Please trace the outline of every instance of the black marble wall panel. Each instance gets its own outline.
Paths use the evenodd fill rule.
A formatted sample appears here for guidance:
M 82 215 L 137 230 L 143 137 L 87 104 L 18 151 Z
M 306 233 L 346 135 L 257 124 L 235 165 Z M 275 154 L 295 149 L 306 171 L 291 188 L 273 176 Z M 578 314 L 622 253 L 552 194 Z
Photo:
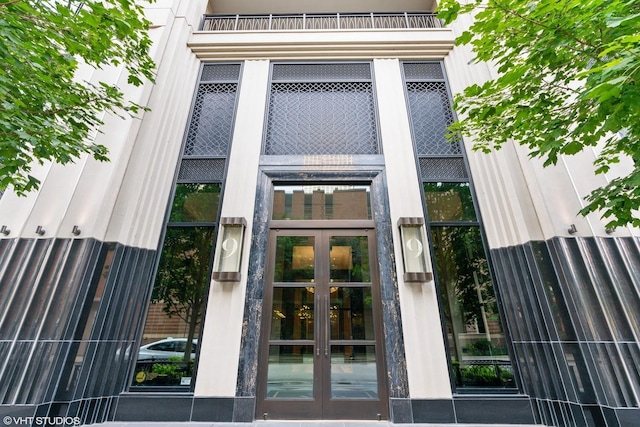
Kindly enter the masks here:
M 128 381 L 130 359 L 134 356 L 137 333 L 147 303 L 156 252 L 92 239 L 2 239 L 0 243 L 0 305 L 5 308 L 0 319 L 0 412 L 9 412 L 19 406 L 25 408 L 33 407 L 37 416 L 80 416 L 83 424 L 105 421 L 111 412 L 111 399 L 123 391 Z
M 360 156 L 361 165 L 352 165 L 348 171 L 326 171 L 321 167 L 316 169 L 310 168 L 300 171 L 305 159 L 294 156 L 279 157 L 277 161 L 270 158 L 275 156 L 264 156 L 261 160 L 262 166 L 256 194 L 256 202 L 245 306 L 237 387 L 237 396 L 256 396 L 257 359 L 260 336 L 262 301 L 268 228 L 271 205 L 271 181 L 295 182 L 308 181 L 312 182 L 327 181 L 334 183 L 339 182 L 371 182 L 374 215 L 376 222 L 376 230 L 382 304 L 389 397 L 396 398 L 408 397 L 409 393 L 397 285 L 395 263 L 392 246 L 390 216 L 381 156 Z M 263 166 L 274 161 L 274 167 Z
M 640 238 L 557 238 L 544 242 L 531 242 L 524 245 L 492 250 L 497 282 L 503 299 L 504 311 L 522 381 L 522 390 L 533 398 L 537 421 L 546 425 L 563 426 L 597 426 L 616 427 L 629 425 L 631 411 L 639 417 L 640 374 Z

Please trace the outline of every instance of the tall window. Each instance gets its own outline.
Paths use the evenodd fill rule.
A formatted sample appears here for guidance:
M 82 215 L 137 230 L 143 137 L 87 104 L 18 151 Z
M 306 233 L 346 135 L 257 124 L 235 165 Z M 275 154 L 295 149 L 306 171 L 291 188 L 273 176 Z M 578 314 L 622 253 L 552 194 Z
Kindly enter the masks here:
M 376 119 L 372 83 L 371 63 L 352 63 L 292 64 L 273 64 L 265 146 L 263 154 L 274 155 L 378 154 L 378 145 Z
M 454 121 L 442 65 L 438 62 L 405 62 L 403 67 L 413 135 L 422 181 L 437 281 L 455 385 L 459 391 L 481 387 L 515 388 L 511 363 L 493 286 L 479 221 L 475 210 L 473 196 L 460 142 L 446 140 L 446 127 Z
M 240 73 L 240 64 L 207 64 L 203 68 L 192 112 L 165 234 L 141 346 L 137 353 L 136 367 L 131 389 L 151 389 L 163 391 L 190 388 L 195 369 L 198 341 L 207 287 L 210 280 L 213 244 L 217 225 L 222 183 L 224 176 L 225 165 L 231 141 L 237 89 Z

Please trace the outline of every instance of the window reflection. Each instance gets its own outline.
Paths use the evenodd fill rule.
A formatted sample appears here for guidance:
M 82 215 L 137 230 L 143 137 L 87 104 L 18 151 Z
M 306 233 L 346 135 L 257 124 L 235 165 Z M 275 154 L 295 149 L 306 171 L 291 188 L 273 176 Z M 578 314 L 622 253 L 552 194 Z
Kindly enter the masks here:
M 374 331 L 371 287 L 333 287 L 330 293 L 330 337 L 334 340 L 375 340 Z
M 424 189 L 429 221 L 475 221 L 476 217 L 471 194 L 469 183 L 465 182 L 461 183 L 447 183 L 439 182 L 437 183 L 424 183 Z
M 439 285 L 456 383 L 457 387 L 515 387 L 511 365 L 506 346 L 506 342 L 499 315 L 495 296 L 479 228 L 472 226 L 440 227 L 432 226 L 432 240 L 434 248 Z
M 378 391 L 375 346 L 335 345 L 331 347 L 331 397 L 334 398 L 346 399 L 350 398 L 355 399 L 378 398 Z
M 314 282 L 315 260 L 314 237 L 300 236 L 278 236 L 276 242 L 274 278 L 274 282 Z
M 364 236 L 333 236 L 330 240 L 330 282 L 367 282 L 371 281 L 369 257 L 368 237 Z
M 178 222 L 213 222 L 217 219 L 221 188 L 221 184 L 199 184 L 190 183 L 186 184 L 177 184 L 169 222 L 173 223 Z
M 158 271 L 143 336 L 142 346 L 138 351 L 135 373 L 131 386 L 190 386 L 193 373 L 206 286 L 209 278 L 209 267 L 215 227 L 168 227 L 165 238 Z
M 277 220 L 345 220 L 372 219 L 369 186 L 341 186 L 335 185 L 305 186 L 286 185 L 288 186 L 276 186 L 274 190 L 274 202 L 272 219 Z
M 305 288 L 279 288 L 274 288 L 273 295 L 273 308 L 270 338 L 274 340 L 299 340 L 314 339 L 314 310 L 315 308 L 313 287 Z
M 314 370 L 314 354 L 312 345 L 271 345 L 269 348 L 269 361 L 267 377 L 267 398 L 285 398 L 309 399 L 313 398 Z

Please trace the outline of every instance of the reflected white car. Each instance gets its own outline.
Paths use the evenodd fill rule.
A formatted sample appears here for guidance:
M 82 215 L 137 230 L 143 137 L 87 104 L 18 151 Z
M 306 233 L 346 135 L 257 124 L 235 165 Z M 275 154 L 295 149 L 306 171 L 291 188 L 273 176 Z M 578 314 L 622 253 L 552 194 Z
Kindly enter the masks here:
M 180 358 L 184 357 L 187 342 L 187 338 L 166 338 L 140 347 L 137 359 L 139 361 L 166 361 L 172 357 L 176 357 Z M 195 359 L 195 355 L 197 348 L 197 339 L 194 339 L 191 350 L 191 360 Z

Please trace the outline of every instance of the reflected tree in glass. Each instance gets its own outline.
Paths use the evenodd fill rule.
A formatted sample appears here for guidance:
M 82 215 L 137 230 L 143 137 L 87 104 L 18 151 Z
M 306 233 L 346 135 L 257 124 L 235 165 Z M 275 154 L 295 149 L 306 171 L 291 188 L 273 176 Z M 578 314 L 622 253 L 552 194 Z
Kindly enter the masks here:
M 459 340 L 459 335 L 465 333 L 467 325 L 476 324 L 479 333 L 489 336 L 488 323 L 488 317 L 497 317 L 497 308 L 491 280 L 480 234 L 478 227 L 459 226 L 457 227 L 432 227 L 432 235 L 436 258 L 436 263 L 445 317 L 453 335 L 452 345 L 457 360 L 462 361 L 463 350 Z
M 186 183 L 178 183 L 176 188 L 169 221 L 171 223 L 210 222 L 215 222 L 217 219 L 221 189 L 221 185 L 216 183 L 210 184 Z
M 184 353 L 184 362 L 190 364 L 191 349 L 196 330 L 200 322 L 204 300 L 204 294 L 209 276 L 209 269 L 214 233 L 214 227 L 168 227 L 165 239 L 155 286 L 153 290 L 152 299 L 152 304 L 163 304 L 163 311 L 169 317 L 177 316 L 182 319 L 188 326 L 187 346 Z

